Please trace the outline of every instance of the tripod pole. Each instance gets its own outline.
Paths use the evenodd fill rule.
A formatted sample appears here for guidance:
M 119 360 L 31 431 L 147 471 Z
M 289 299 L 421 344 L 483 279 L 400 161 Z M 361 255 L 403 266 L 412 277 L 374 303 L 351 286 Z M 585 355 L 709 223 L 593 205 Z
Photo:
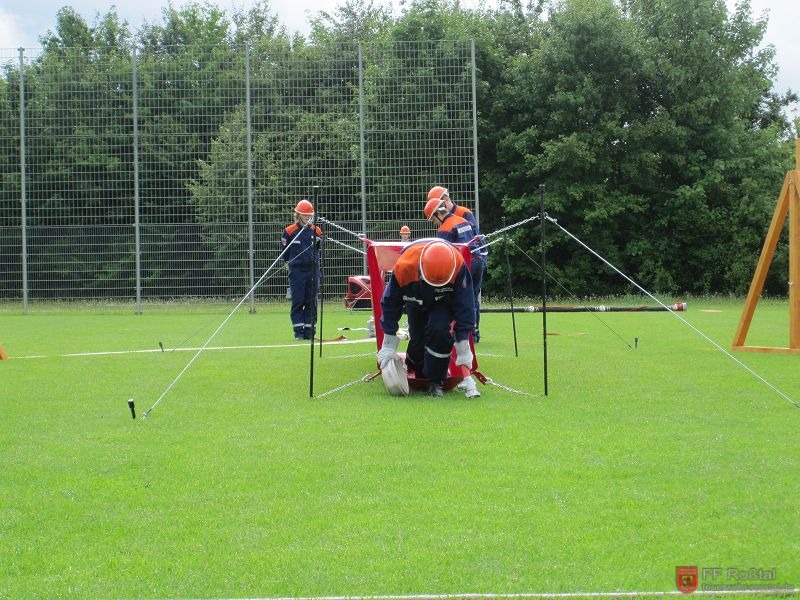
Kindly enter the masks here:
M 323 233 L 322 239 L 319 240 L 319 247 L 317 251 L 318 253 L 320 269 L 319 289 L 318 293 L 319 299 L 319 357 L 323 357 L 323 331 L 324 309 L 324 252 L 322 246 L 324 238 L 324 231 Z M 315 194 L 318 194 L 318 188 L 315 187 Z M 312 348 L 313 346 L 313 335 L 312 337 Z M 319 200 L 315 197 L 315 202 Z M 315 295 L 315 303 L 317 298 Z
M 317 303 L 318 279 L 319 250 L 317 246 L 316 223 L 316 216 L 318 213 L 318 204 L 319 186 L 313 186 L 313 191 L 312 200 L 314 219 L 311 226 L 312 244 L 312 312 L 310 355 L 309 394 L 309 398 L 313 398 L 314 372 L 314 342 L 316 334 Z
M 546 237 L 545 200 L 545 185 L 541 183 L 539 187 L 540 193 L 540 207 L 541 237 L 541 265 L 542 287 L 542 316 L 543 338 L 543 365 L 544 395 L 548 396 L 548 375 L 547 332 L 547 289 L 546 266 L 546 250 L 545 241 Z

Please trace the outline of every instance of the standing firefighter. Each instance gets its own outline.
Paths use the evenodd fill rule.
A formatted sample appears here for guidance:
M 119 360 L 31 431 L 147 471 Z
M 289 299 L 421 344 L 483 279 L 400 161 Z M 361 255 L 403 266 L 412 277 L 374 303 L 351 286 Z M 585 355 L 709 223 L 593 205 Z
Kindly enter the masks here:
M 447 375 L 452 347 L 456 347 L 456 365 L 472 366 L 473 358 L 469 343 L 469 335 L 474 326 L 474 301 L 471 278 L 463 258 L 454 246 L 441 240 L 415 242 L 404 248 L 399 257 L 381 300 L 382 313 L 381 324 L 384 334 L 382 346 L 376 356 L 382 369 L 397 358 L 399 321 L 405 309 L 409 325 L 409 339 L 406 357 L 407 369 L 428 380 L 428 395 L 438 397 L 443 395 L 442 383 Z
M 485 271 L 488 252 L 487 248 L 483 247 L 484 239 L 480 232 L 475 216 L 469 209 L 461 205 L 457 205 L 451 200 L 448 190 L 441 186 L 435 186 L 428 192 L 427 201 L 437 200 L 444 201 L 444 206 L 449 213 L 462 218 L 469 222 L 472 227 L 474 236 L 470 244 L 471 258 L 470 272 L 472 277 L 476 311 L 474 337 L 476 344 L 480 339 L 479 327 L 480 319 L 480 294 Z
M 411 229 L 407 225 L 403 225 L 399 231 L 400 237 L 400 241 L 405 242 L 409 242 L 411 238 Z
M 310 200 L 302 199 L 297 204 L 294 210 L 294 223 L 286 227 L 281 235 L 281 244 L 285 248 L 284 259 L 287 264 L 289 273 L 288 277 L 291 297 L 291 309 L 290 314 L 295 340 L 311 339 L 315 318 L 314 294 L 315 282 L 317 289 L 320 279 L 320 269 L 317 261 L 316 266 L 316 283 L 312 277 L 315 261 L 313 244 L 315 239 L 320 240 L 322 236 L 322 230 L 313 224 L 314 208 Z
M 425 218 L 433 223 L 437 228 L 436 237 L 440 238 L 452 243 L 469 243 L 474 237 L 474 232 L 471 224 L 465 219 L 450 213 L 446 207 L 446 203 L 444 199 L 437 199 L 433 198 L 427 201 L 423 211 Z

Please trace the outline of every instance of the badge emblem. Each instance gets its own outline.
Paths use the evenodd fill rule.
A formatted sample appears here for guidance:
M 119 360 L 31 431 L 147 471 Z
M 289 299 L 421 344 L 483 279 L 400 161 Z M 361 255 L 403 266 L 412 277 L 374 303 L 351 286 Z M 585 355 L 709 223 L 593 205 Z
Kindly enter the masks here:
M 697 566 L 676 566 L 676 583 L 678 590 L 683 593 L 688 594 L 694 592 L 697 588 L 699 579 Z

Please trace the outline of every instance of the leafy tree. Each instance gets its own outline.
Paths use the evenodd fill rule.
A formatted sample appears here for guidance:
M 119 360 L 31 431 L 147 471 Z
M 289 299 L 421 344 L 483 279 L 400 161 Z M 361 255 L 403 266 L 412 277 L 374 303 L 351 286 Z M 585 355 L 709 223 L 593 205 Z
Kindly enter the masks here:
M 624 11 L 612 1 L 568 0 L 555 6 L 528 54 L 513 57 L 506 72 L 510 85 L 498 102 L 517 100 L 516 111 L 505 126 L 506 137 L 498 143 L 498 167 L 505 166 L 507 174 L 497 178 L 507 191 L 504 207 L 516 217 L 538 211 L 537 183 L 547 184 L 549 212 L 560 219 L 560 223 L 649 289 L 674 293 L 740 290 L 744 262 L 741 231 L 768 220 L 764 203 L 773 203 L 786 155 L 778 140 L 784 124 L 763 110 L 770 73 L 770 50 L 755 52 L 764 24 L 750 22 L 742 11 L 729 20 L 724 3 L 716 0 L 661 2 L 657 0 L 627 3 Z M 628 291 L 603 267 L 565 238 L 552 236 L 551 259 L 558 276 L 573 293 L 594 294 Z M 535 246 L 535 233 L 526 230 L 515 236 L 522 247 Z M 758 197 L 742 199 L 743 187 Z M 754 239 L 747 239 L 743 248 L 752 250 Z
M 272 10 L 268 0 L 257 0 L 249 9 L 235 8 L 231 17 L 234 27 L 229 36 L 230 44 L 236 49 L 241 51 L 247 44 L 257 47 L 262 43 L 269 44 L 273 39 L 280 38 L 287 39 L 287 32 L 285 27 L 281 25 L 278 17 Z
M 358 206 L 357 193 L 359 186 L 358 156 L 352 153 L 358 142 L 358 111 L 352 97 L 357 94 L 357 65 L 352 43 L 343 50 L 329 42 L 323 52 L 319 47 L 290 42 L 283 34 L 268 43 L 263 38 L 251 56 L 251 66 L 253 97 L 252 116 L 253 199 L 256 222 L 260 231 L 256 246 L 260 265 L 265 256 L 272 256 L 281 229 L 291 217 L 291 208 L 298 199 L 310 195 L 312 185 L 319 185 L 327 198 L 353 198 L 353 207 Z M 229 115 L 212 147 L 209 159 L 201 162 L 199 176 L 190 188 L 206 238 L 213 241 L 214 256 L 209 264 L 216 276 L 236 285 L 230 274 L 242 276 L 247 268 L 246 253 L 237 253 L 235 249 L 246 248 L 246 228 L 238 227 L 238 233 L 218 232 L 217 222 L 247 223 L 247 159 L 245 110 L 243 106 Z M 350 216 L 334 213 L 326 206 L 325 215 L 337 221 Z
M 751 18 L 747 1 L 729 13 L 723 0 L 565 0 L 557 2 L 504 0 L 497 9 L 466 10 L 455 0 L 411 0 L 396 19 L 382 6 L 346 0 L 334 11 L 315 14 L 309 39 L 282 28 L 267 0 L 228 15 L 209 2 L 164 8 L 161 19 L 132 34 L 113 10 L 89 25 L 69 7 L 59 11 L 56 29 L 42 37 L 43 51 L 26 69 L 28 188 L 34 270 L 54 269 L 58 287 L 111 288 L 111 293 L 130 294 L 133 262 L 131 235 L 119 235 L 133 221 L 132 48 L 136 41 L 140 178 L 147 295 L 205 293 L 209 277 L 221 282 L 226 292 L 238 292 L 246 271 L 247 173 L 245 58 L 249 47 L 255 214 L 259 256 L 268 256 L 293 203 L 317 184 L 344 209 L 326 215 L 339 222 L 361 222 L 359 55 L 363 65 L 368 210 L 370 218 L 415 220 L 428 186 L 445 182 L 461 202 L 480 192 L 480 221 L 484 232 L 539 212 L 538 185 L 547 185 L 547 209 L 566 228 L 651 290 L 672 293 L 745 292 L 793 149 L 784 110 L 798 95 L 774 93 L 774 49 L 759 48 L 766 24 Z M 18 73 L 11 65 L 0 79 L 1 255 L 15 248 L 19 206 Z M 580 295 L 629 291 L 626 284 L 551 225 L 548 261 L 565 289 Z M 455 99 L 472 86 L 469 41 L 475 39 L 480 188 L 461 180 L 451 154 L 473 112 Z M 538 227 L 515 230 L 513 252 L 521 293 L 537 293 L 538 272 L 527 256 L 538 246 Z M 505 288 L 504 256 L 493 252 L 486 292 L 501 295 Z M 769 293 L 785 293 L 786 252 L 782 246 L 766 287 Z M 440 70 L 442 57 L 453 58 L 449 71 Z M 60 235 L 66 223 L 74 235 Z
M 207 160 L 215 137 L 226 118 L 244 100 L 244 59 L 227 42 L 231 34 L 231 25 L 223 11 L 209 3 L 192 3 L 177 9 L 170 5 L 162 10 L 163 24 L 147 24 L 138 34 L 140 49 L 137 65 L 137 83 L 139 91 L 140 181 L 143 223 L 148 232 L 146 253 L 143 262 L 146 293 L 161 297 L 168 290 L 183 294 L 202 293 L 209 275 L 202 265 L 210 251 L 201 238 L 189 188 L 190 182 L 196 178 L 201 161 Z M 187 269 L 186 255 L 194 258 Z
M 19 93 L 20 79 L 18 67 L 11 65 L 6 65 L 0 78 L 0 176 L 2 180 L 0 187 L 0 228 L 20 228 L 20 176 Z
M 788 125 L 777 107 L 786 105 L 792 97 L 778 98 L 770 92 L 775 71 L 772 48 L 757 50 L 766 28 L 766 21 L 750 22 L 750 3 L 743 3 L 729 16 L 724 2 L 709 0 L 703 3 L 681 2 L 668 7 L 648 0 L 631 4 L 632 19 L 643 34 L 653 80 L 659 83 L 648 91 L 658 117 L 650 120 L 655 127 L 647 129 L 649 146 L 661 149 L 657 171 L 649 187 L 644 188 L 656 217 L 648 240 L 640 239 L 631 251 L 649 258 L 641 263 L 639 269 L 670 274 L 660 276 L 663 289 L 708 293 L 719 290 L 746 291 L 785 171 L 790 168 L 784 146 L 779 142 Z M 771 279 L 770 288 L 774 290 L 783 275 Z M 684 248 L 679 254 L 669 248 Z
M 338 44 L 356 42 L 366 44 L 377 39 L 384 39 L 390 32 L 393 22 L 390 14 L 384 6 L 375 6 L 373 1 L 344 0 L 342 4 L 336 8 L 333 14 L 324 11 L 320 11 L 310 19 L 311 31 L 310 40 L 315 44 L 324 45 L 328 43 Z
M 19 126 L 19 68 L 8 64 L 0 77 L 0 298 L 15 298 L 21 295 L 22 282 L 21 245 L 21 206 Z
M 477 13 L 462 10 L 457 2 L 422 0 L 409 3 L 386 37 L 373 39 L 366 47 L 367 63 L 365 74 L 367 192 L 374 197 L 391 199 L 390 208 L 382 207 L 382 217 L 407 222 L 421 221 L 426 191 L 435 184 L 447 185 L 457 200 L 475 208 L 474 200 L 476 192 L 471 172 L 464 168 L 464 154 L 472 155 L 471 141 L 463 133 L 472 129 L 472 103 L 464 100 L 472 95 L 471 39 L 479 21 Z M 391 177 L 384 177 L 389 156 L 396 166 Z M 423 232 L 429 225 L 419 223 L 414 230 Z
M 62 288 L 105 289 L 110 295 L 130 293 L 130 287 L 124 285 L 124 276 L 131 271 L 131 240 L 121 227 L 131 222 L 133 209 L 130 194 L 132 179 L 130 121 L 126 120 L 131 104 L 130 63 L 128 48 L 130 37 L 127 27 L 112 10 L 90 27 L 71 7 L 58 12 L 56 30 L 42 37 L 43 50 L 26 71 L 26 175 L 30 251 L 29 268 L 32 273 L 47 273 L 46 280 L 31 278 L 31 289 L 41 296 L 63 296 Z

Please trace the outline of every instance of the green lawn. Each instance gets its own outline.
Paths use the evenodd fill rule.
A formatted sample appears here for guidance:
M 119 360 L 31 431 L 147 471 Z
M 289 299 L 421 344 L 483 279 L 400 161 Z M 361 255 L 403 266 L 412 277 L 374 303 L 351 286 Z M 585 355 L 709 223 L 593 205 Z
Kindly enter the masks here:
M 776 569 L 776 584 L 800 585 L 800 411 L 673 316 L 665 313 L 548 314 L 549 396 L 543 397 L 541 316 L 516 315 L 520 356 L 514 357 L 510 314 L 484 314 L 478 351 L 481 372 L 530 396 L 482 385 L 482 398 L 469 400 L 456 390 L 435 401 L 420 394 L 398 399 L 385 394 L 381 382 L 359 383 L 322 398 L 309 398 L 309 346 L 294 344 L 286 305 L 262 305 L 255 315 L 241 309 L 209 345 L 214 346 L 285 346 L 204 351 L 146 419 L 132 420 L 126 402 L 132 397 L 140 414 L 152 405 L 193 357 L 193 351 L 169 351 L 176 346 L 201 346 L 233 307 L 201 304 L 189 307 L 147 307 L 139 317 L 128 308 L 86 310 L 39 307 L 23 316 L 16 305 L 0 307 L 0 343 L 11 357 L 0 365 L 0 598 L 150 598 L 489 593 L 675 591 L 675 566 Z M 323 358 L 315 354 L 315 395 L 375 372 L 374 342 L 325 346 Z M 683 318 L 728 349 L 739 318 L 742 301 L 712 299 L 691 302 Z M 800 403 L 800 355 L 739 353 L 735 356 L 795 401 Z M 747 343 L 776 346 L 788 345 L 788 303 L 761 301 Z M 323 334 L 363 339 L 364 331 L 338 331 L 338 327 L 364 327 L 368 314 L 326 305 Z M 134 350 L 159 351 L 79 356 L 65 354 Z

